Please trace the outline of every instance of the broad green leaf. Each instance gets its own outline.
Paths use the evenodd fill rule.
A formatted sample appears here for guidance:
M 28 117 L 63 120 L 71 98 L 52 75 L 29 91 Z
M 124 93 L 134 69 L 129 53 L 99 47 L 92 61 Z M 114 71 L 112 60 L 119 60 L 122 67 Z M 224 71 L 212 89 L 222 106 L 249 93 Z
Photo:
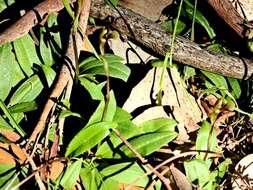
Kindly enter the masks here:
M 25 73 L 27 76 L 31 76 L 33 73 L 33 72 L 32 68 L 34 64 L 40 65 L 41 64 L 36 52 L 35 45 L 32 39 L 29 35 L 26 35 L 14 41 L 13 43 L 15 51 L 16 57 L 22 69 Z
M 98 157 L 107 158 L 112 158 L 114 154 L 118 151 L 117 148 L 122 142 L 120 138 L 114 133 L 110 133 L 110 138 L 103 143 L 98 149 L 96 153 L 97 158 Z M 139 129 L 133 122 L 129 121 L 121 121 L 123 122 L 118 122 L 118 126 L 117 129 L 120 133 L 125 139 L 128 139 L 135 136 L 140 134 L 141 132 Z
M 105 101 L 103 100 L 101 101 L 96 110 L 90 118 L 87 124 L 87 126 L 97 122 L 104 121 L 112 121 L 114 117 L 116 110 L 116 102 L 113 91 L 111 91 L 110 94 L 110 98 L 109 102 L 107 106 L 107 112 L 105 112 Z
M 42 82 L 38 76 L 39 75 L 33 75 L 20 86 L 14 93 L 11 98 L 8 106 L 11 106 L 19 103 L 32 101 L 39 95 L 43 88 Z
M 93 100 L 104 100 L 104 96 L 102 92 L 102 90 L 103 86 L 104 88 L 105 82 L 98 84 L 94 84 L 96 83 L 92 82 L 86 78 L 84 77 L 80 78 L 79 79 L 79 80 L 82 86 L 88 91 L 90 95 Z
M 0 115 L 0 131 L 2 130 L 6 130 L 5 131 L 7 130 L 10 131 L 14 131 L 14 129 L 10 126 L 8 122 L 6 122 L 4 118 Z
M 103 121 L 102 120 L 103 115 L 105 104 L 105 102 L 103 101 L 101 101 L 98 106 L 97 108 L 90 118 L 87 124 L 86 125 L 88 126 L 95 123 Z
M 65 118 L 71 116 L 77 117 L 80 118 L 82 117 L 79 113 L 73 112 L 69 110 L 63 110 L 60 114 L 59 118 Z
M 80 159 L 70 164 L 65 171 L 63 176 L 60 182 L 60 184 L 64 189 L 68 190 L 72 190 L 72 189 L 77 181 L 80 171 L 82 164 L 82 160 Z
M 167 144 L 171 141 L 177 137 L 177 133 L 173 131 L 166 131 L 164 132 L 157 132 L 146 134 L 136 137 L 129 141 L 129 142 L 142 156 L 146 156 L 158 150 L 163 146 Z M 130 157 L 136 157 L 136 155 L 125 145 L 123 145 L 123 146 L 120 150 L 125 156 Z
M 201 12 L 197 10 L 196 13 L 195 18 L 196 22 L 202 26 L 207 32 L 210 38 L 213 39 L 216 35 L 214 31 L 207 20 Z M 194 18 L 193 17 L 194 7 L 195 6 L 191 4 L 189 0 L 185 0 L 184 3 L 185 10 L 190 19 Z
M 174 119 L 164 118 L 156 118 L 158 119 L 154 119 L 146 121 L 143 123 L 139 125 L 140 130 L 144 131 L 142 132 L 145 133 L 157 132 L 170 131 L 174 131 L 177 124 L 177 123 Z
M 215 52 L 224 53 L 222 54 L 227 54 L 227 50 L 220 44 L 216 43 L 213 43 L 207 47 L 207 49 Z
M 196 74 L 195 68 L 188 66 L 184 66 L 184 80 L 188 80 L 189 78 L 195 76 Z
M 72 9 L 70 5 L 70 2 L 67 0 L 62 0 L 64 6 L 68 13 L 74 21 L 75 18 L 74 11 Z
M 202 124 L 200 129 L 199 130 L 196 141 L 196 150 L 199 151 L 210 151 L 214 152 L 217 151 L 218 145 L 217 143 L 216 130 L 214 129 L 213 128 L 209 122 L 205 121 Z M 205 159 L 204 158 L 206 154 L 207 153 L 204 152 L 200 153 L 198 158 L 203 159 Z
M 196 159 L 188 161 L 186 161 L 184 163 L 184 167 L 186 174 L 186 175 L 191 181 L 192 182 L 196 182 L 196 180 L 201 187 L 208 182 L 209 178 L 209 174 L 210 174 L 209 168 L 206 162 L 202 160 Z
M 239 83 L 238 79 L 227 77 L 228 82 L 232 89 L 232 90 L 231 94 L 236 97 L 234 98 L 237 99 L 240 97 L 241 93 L 241 87 Z
M 77 156 L 83 153 L 92 148 L 99 143 L 107 136 L 108 136 L 110 132 L 109 129 L 117 126 L 117 124 L 112 122 L 100 122 L 91 125 L 84 128 L 76 134 L 69 144 L 67 148 L 65 155 L 66 156 L 72 155 L 73 156 Z
M 105 178 L 108 177 L 120 183 L 122 183 L 140 186 L 145 188 L 149 181 L 148 177 L 143 177 L 139 179 L 139 177 L 144 175 L 146 171 L 140 166 L 136 163 L 128 162 L 125 163 L 115 164 L 107 167 L 102 170 L 101 173 Z
M 41 65 L 41 67 L 44 73 L 45 77 L 46 78 L 48 87 L 50 87 L 55 79 L 56 75 L 56 73 L 50 66 L 46 65 Z
M 57 42 L 55 43 L 59 46 L 57 47 L 61 49 L 62 45 L 61 44 L 60 30 L 56 31 L 55 32 L 54 27 L 58 25 L 58 20 L 57 22 L 58 17 L 58 13 L 54 12 L 53 12 L 49 14 L 47 21 L 48 26 L 50 30 L 50 33 L 54 41 L 52 42 Z
M 109 76 L 112 77 L 116 78 L 121 79 L 126 82 L 130 74 L 130 70 L 127 66 L 122 63 L 123 59 L 115 55 L 107 54 L 103 57 L 106 61 L 107 61 L 109 69 Z M 105 75 L 104 68 L 104 64 L 100 58 L 100 60 L 95 57 L 91 57 L 87 59 L 86 59 L 80 63 L 80 75 L 86 74 L 101 75 Z
M 45 65 L 50 66 L 54 63 L 53 56 L 52 57 L 52 52 L 49 40 L 46 34 L 46 30 L 45 28 L 41 28 L 40 31 L 40 44 L 39 42 L 40 53 L 43 61 Z
M 11 113 L 16 113 L 27 112 L 32 111 L 37 109 L 38 107 L 37 103 L 34 101 L 30 101 L 32 102 L 25 102 L 19 103 L 9 107 L 10 108 L 8 108 Z
M 113 121 L 117 122 L 130 121 L 132 118 L 131 114 L 126 111 L 123 109 L 119 107 L 117 107 L 116 110 L 113 120 Z
M 85 188 L 85 190 L 98 190 L 98 186 L 103 182 L 99 179 L 98 175 L 99 176 L 98 170 L 95 168 L 92 169 L 88 168 L 82 168 L 80 172 L 80 176 L 82 183 Z
M 0 189 L 6 190 L 11 188 L 12 187 L 18 184 L 19 182 L 18 175 L 18 171 L 14 168 L 17 166 L 10 164 L 5 164 L 1 163 L 0 166 Z
M 12 87 L 13 87 L 24 78 L 24 77 L 23 73 L 18 64 L 12 51 L 11 44 L 9 43 L 0 46 L 0 99 L 5 100 L 5 99 L 8 95 Z
M 100 190 L 109 190 L 107 189 L 114 190 L 120 190 L 120 187 L 118 182 L 117 181 L 110 178 L 109 178 L 104 181 L 102 183 Z
M 200 71 L 212 82 L 215 87 L 221 90 L 221 92 L 222 95 L 225 95 L 225 91 L 224 93 L 222 90 L 228 90 L 228 85 L 226 80 L 225 77 L 222 76 L 214 73 L 202 70 Z
M 173 33 L 175 26 L 176 19 L 171 19 L 173 20 L 170 20 L 162 22 L 161 26 L 166 32 Z M 180 34 L 181 33 L 185 30 L 186 26 L 186 25 L 183 21 L 179 20 L 178 23 L 176 30 L 176 34 Z

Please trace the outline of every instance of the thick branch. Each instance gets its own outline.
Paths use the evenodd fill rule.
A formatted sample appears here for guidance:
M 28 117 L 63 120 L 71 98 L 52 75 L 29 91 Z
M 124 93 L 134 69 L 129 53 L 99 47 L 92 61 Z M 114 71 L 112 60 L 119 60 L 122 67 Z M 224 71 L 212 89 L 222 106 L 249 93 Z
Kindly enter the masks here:
M 118 6 L 118 11 L 120 12 L 124 19 L 122 19 L 118 12 L 114 9 L 104 4 L 103 0 L 95 0 L 91 9 L 91 16 L 97 17 L 101 19 L 111 16 L 115 18 L 112 24 L 113 27 L 123 34 L 128 36 L 131 39 L 138 42 L 144 46 L 151 49 L 157 53 L 161 55 L 165 55 L 169 49 L 171 43 L 172 35 L 167 33 L 157 24 L 136 13 L 135 13 L 128 9 Z M 175 47 L 173 57 L 174 60 L 180 63 L 186 64 L 197 68 L 217 73 L 225 76 L 232 77 L 240 79 L 248 79 L 252 76 L 253 70 L 253 61 L 246 59 L 241 59 L 238 57 L 225 55 L 211 52 L 201 48 L 195 43 L 182 37 L 178 36 L 175 42 Z

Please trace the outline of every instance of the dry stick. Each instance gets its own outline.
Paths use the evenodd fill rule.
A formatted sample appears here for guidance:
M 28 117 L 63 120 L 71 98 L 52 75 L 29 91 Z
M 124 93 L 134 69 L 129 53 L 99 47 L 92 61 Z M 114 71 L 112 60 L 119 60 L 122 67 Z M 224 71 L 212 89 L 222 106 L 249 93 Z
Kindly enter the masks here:
M 14 40 L 23 36 L 28 33 L 30 29 L 36 25 L 41 21 L 42 21 L 45 16 L 51 12 L 56 12 L 62 9 L 63 9 L 64 5 L 63 6 L 62 0 L 45 0 L 39 4 L 32 10 L 28 12 L 16 22 L 11 26 L 1 33 L 0 34 L 0 45 L 1 45 L 8 42 L 14 41 Z
M 253 64 L 252 60 L 245 59 L 241 59 L 237 57 L 214 53 L 200 48 L 197 44 L 182 37 L 177 37 L 175 43 L 176 45 L 173 57 L 174 60 L 179 62 L 185 64 L 201 69 L 217 73 L 226 76 L 241 79 L 249 79 L 253 73 Z M 125 8 L 118 6 L 119 10 L 127 21 L 129 26 L 126 26 L 123 20 L 117 19 L 112 25 L 122 33 L 126 35 L 133 40 L 161 55 L 165 55 L 170 47 L 172 36 L 161 29 L 161 26 Z M 26 34 L 38 21 L 36 14 L 32 11 L 29 11 L 28 13 L 13 25 L 0 34 L 0 45 L 14 40 Z M 105 5 L 103 0 L 94 0 L 91 10 L 91 16 L 98 17 L 103 19 L 109 16 L 112 16 L 116 18 L 120 18 L 117 11 Z M 57 11 L 63 8 L 61 0 L 45 0 L 34 9 L 42 16 L 49 12 Z M 212 5 L 214 5 L 214 0 L 207 1 Z M 130 26 L 131 31 L 128 30 Z
M 32 168 L 35 173 L 35 179 L 38 184 L 40 190 L 46 190 L 46 187 L 44 185 L 44 183 L 43 183 L 41 178 L 40 177 L 39 173 L 36 172 L 37 170 L 36 164 L 34 162 L 32 158 L 28 155 L 26 155 L 28 161 Z
M 121 34 L 128 36 L 132 40 L 139 43 L 141 45 L 152 50 L 156 53 L 164 56 L 170 48 L 171 41 L 172 39 L 172 35 L 164 31 L 161 26 L 134 12 L 128 9 L 118 6 L 119 12 L 123 15 L 124 19 L 121 18 L 116 10 L 104 4 L 103 0 L 95 0 L 91 9 L 91 16 L 98 17 L 96 18 L 104 19 L 110 16 L 114 17 L 114 21 L 112 22 L 112 26 L 117 29 Z M 192 66 L 201 69 L 217 73 L 225 76 L 232 77 L 240 79 L 249 79 L 253 74 L 253 61 L 248 59 L 242 59 L 238 57 L 232 56 L 216 53 L 203 49 L 197 44 L 185 38 L 178 36 L 175 41 L 175 45 L 173 57 L 174 61 Z
M 154 168 L 148 163 L 147 162 L 145 158 L 143 158 L 137 150 L 123 137 L 117 129 L 112 128 L 112 129 L 116 135 L 120 138 L 122 142 L 126 144 L 126 145 L 136 156 L 142 163 L 147 165 L 148 168 L 152 171 L 151 173 L 153 172 L 164 184 L 168 190 L 172 190 L 172 188 L 171 188 L 169 179 L 166 178 L 162 175 Z
M 75 73 L 75 68 L 76 64 L 73 64 L 72 61 L 75 61 L 75 56 L 73 40 L 73 34 L 70 34 L 70 36 L 68 44 L 67 52 L 65 56 L 66 57 L 65 62 L 62 67 L 54 87 L 48 100 L 46 103 L 42 113 L 36 126 L 31 136 L 30 137 L 26 148 L 28 148 L 29 144 L 35 140 L 37 136 L 44 128 L 49 114 L 51 110 L 55 103 L 53 100 L 57 100 L 59 96 L 60 96 L 67 84 L 69 80 L 73 80 Z M 90 0 L 86 0 L 83 4 L 82 13 L 81 11 L 79 25 L 82 30 L 86 31 L 90 7 L 91 3 Z M 82 47 L 82 39 L 81 35 L 77 32 L 75 35 L 75 39 L 77 47 L 78 54 L 78 56 Z

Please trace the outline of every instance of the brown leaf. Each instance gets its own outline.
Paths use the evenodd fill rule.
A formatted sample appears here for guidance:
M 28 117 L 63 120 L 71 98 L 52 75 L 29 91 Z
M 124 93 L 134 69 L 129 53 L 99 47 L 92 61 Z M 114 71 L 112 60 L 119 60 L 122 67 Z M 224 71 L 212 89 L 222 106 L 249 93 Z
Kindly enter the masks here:
M 11 145 L 10 143 L 10 149 L 15 155 L 18 159 L 19 163 L 22 164 L 25 162 L 26 158 L 26 156 L 23 150 L 17 145 L 12 143 Z
M 154 21 L 158 20 L 158 19 L 162 12 L 162 10 L 173 2 L 172 0 L 155 0 L 157 1 L 151 0 L 137 0 L 139 1 L 133 0 L 121 0 L 119 3 L 120 5 L 133 11 L 144 16 L 149 19 Z
M 171 173 L 173 177 L 177 187 L 180 189 L 178 190 L 192 190 L 192 186 L 188 179 L 187 178 L 182 172 L 172 165 L 171 164 L 170 169 Z
M 217 119 L 214 124 L 214 128 L 216 129 L 217 133 L 217 135 L 220 133 L 219 126 L 223 123 L 230 117 L 234 116 L 235 114 L 235 112 L 225 112 L 224 114 L 217 118 Z
M 12 142 L 16 142 L 20 139 L 20 135 L 13 131 L 7 130 L 0 130 L 0 134 L 6 138 L 10 141 Z
M 59 161 L 55 161 L 53 162 L 52 163 L 50 169 L 50 173 L 49 178 L 52 180 L 56 180 L 62 172 L 65 166 L 63 162 Z
M 0 149 L 0 164 L 10 164 L 15 165 L 16 163 L 14 157 L 9 153 L 5 150 L 1 148 Z

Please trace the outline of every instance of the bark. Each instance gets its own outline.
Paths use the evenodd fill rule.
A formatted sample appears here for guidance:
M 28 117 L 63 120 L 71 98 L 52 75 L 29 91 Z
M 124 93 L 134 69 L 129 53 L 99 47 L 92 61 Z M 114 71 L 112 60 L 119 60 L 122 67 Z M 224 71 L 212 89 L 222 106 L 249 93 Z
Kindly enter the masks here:
M 91 16 L 99 18 L 104 19 L 110 16 L 114 18 L 111 24 L 114 28 L 118 30 L 122 35 L 126 35 L 130 40 L 133 40 L 163 56 L 167 53 L 170 48 L 171 43 L 172 39 L 172 35 L 164 31 L 161 26 L 134 12 L 126 8 L 118 6 L 117 10 L 105 4 L 103 0 L 94 0 L 91 10 Z M 253 69 L 253 61 L 248 59 L 244 59 L 234 56 L 232 56 L 216 53 L 203 49 L 197 44 L 189 40 L 182 37 L 178 36 L 175 41 L 174 52 L 173 57 L 174 61 L 201 69 L 209 71 L 220 74 L 226 76 L 241 79 L 249 79 L 252 77 Z

